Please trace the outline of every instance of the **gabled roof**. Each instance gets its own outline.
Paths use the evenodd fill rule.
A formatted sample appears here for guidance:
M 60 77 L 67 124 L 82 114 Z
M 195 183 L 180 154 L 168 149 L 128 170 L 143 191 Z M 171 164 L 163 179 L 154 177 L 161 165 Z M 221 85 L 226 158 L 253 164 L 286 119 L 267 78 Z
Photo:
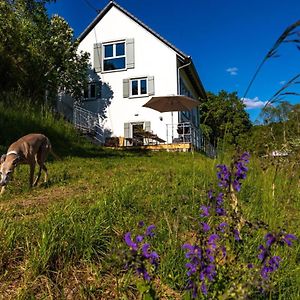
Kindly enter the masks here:
M 189 59 L 189 56 L 184 53 L 177 48 L 145 24 L 126 10 L 120 6 L 120 5 L 113 1 L 110 1 L 100 12 L 87 28 L 81 33 L 79 37 L 78 36 L 79 41 L 83 40 L 88 34 L 95 26 L 105 15 L 112 7 L 116 7 L 117 8 L 122 12 L 141 26 L 171 48 L 172 49 L 184 60 Z
M 160 40 L 166 45 L 176 52 L 178 56 L 181 60 L 182 64 L 191 62 L 190 63 L 187 69 L 187 74 L 195 85 L 194 87 L 198 89 L 198 93 L 202 94 L 206 99 L 206 94 L 203 86 L 195 67 L 191 57 L 187 55 L 165 39 L 145 24 L 114 1 L 110 1 L 99 13 L 86 29 L 82 32 L 78 38 L 80 42 L 88 35 L 91 30 L 93 30 L 96 25 L 106 14 L 112 7 L 116 7 L 118 9 L 142 27 Z

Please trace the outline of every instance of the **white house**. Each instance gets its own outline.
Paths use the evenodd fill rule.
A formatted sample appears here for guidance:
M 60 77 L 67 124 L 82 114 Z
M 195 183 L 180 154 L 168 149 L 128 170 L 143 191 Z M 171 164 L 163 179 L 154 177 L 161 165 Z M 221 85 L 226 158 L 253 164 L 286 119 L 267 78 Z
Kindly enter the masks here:
M 153 96 L 165 96 L 184 95 L 200 101 L 206 96 L 203 86 L 190 56 L 185 54 L 112 0 L 98 15 L 79 37 L 80 42 L 78 51 L 90 52 L 91 64 L 89 88 L 85 91 L 81 107 L 99 115 L 100 124 L 105 130 L 107 136 L 125 138 L 125 145 L 133 145 L 137 139 L 144 144 L 151 143 L 163 143 L 168 144 L 180 142 L 180 133 L 177 129 L 178 123 L 186 123 L 196 130 L 193 134 L 197 136 L 198 146 L 203 147 L 199 143 L 203 143 L 199 128 L 199 114 L 198 106 L 189 111 L 160 112 L 144 106 Z M 142 132 L 150 132 L 154 136 L 142 137 L 138 134 Z M 189 138 L 188 142 L 192 142 Z

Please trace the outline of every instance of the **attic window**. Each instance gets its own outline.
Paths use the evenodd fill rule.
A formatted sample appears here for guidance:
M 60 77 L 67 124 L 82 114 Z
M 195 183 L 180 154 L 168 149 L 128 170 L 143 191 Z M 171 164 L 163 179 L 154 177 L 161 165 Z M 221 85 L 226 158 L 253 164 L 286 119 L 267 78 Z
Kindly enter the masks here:
M 105 44 L 103 46 L 104 53 L 103 58 L 103 71 L 120 70 L 125 69 L 126 65 L 125 44 L 125 42 L 117 42 L 113 43 Z

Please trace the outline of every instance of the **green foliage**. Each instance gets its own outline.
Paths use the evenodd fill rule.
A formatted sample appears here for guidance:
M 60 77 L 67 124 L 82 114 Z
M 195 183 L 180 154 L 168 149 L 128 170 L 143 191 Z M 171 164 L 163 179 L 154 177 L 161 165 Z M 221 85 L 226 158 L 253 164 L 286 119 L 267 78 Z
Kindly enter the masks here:
M 99 155 L 99 150 L 82 137 L 79 134 L 70 123 L 65 122 L 62 117 L 52 113 L 51 109 L 44 105 L 33 105 L 29 102 L 16 99 L 10 98 L 10 105 L 0 101 L 0 126 L 1 130 L 0 141 L 0 153 L 4 152 L 10 144 L 25 135 L 33 132 L 42 133 L 49 137 L 55 153 L 62 157 L 66 155 L 83 156 L 94 156 L 95 154 Z
M 293 105 L 285 101 L 280 103 L 276 106 L 270 105 L 264 108 L 261 113 L 262 124 L 254 126 L 253 127 L 247 141 L 245 141 L 246 147 L 259 155 L 269 154 L 272 150 L 279 150 L 291 152 L 295 155 L 297 154 L 300 146 L 299 136 L 300 132 L 300 105 L 298 104 Z
M 0 70 L 2 75 L 0 80 L 1 100 L 5 99 L 9 94 L 17 92 L 34 102 L 38 102 L 44 99 L 46 90 L 48 94 L 48 98 L 53 99 L 59 89 L 63 88 L 75 97 L 80 97 L 82 89 L 86 83 L 86 74 L 88 63 L 88 55 L 83 53 L 77 54 L 78 41 L 74 41 L 73 36 L 73 31 L 69 26 L 65 20 L 58 16 L 48 17 L 45 5 L 46 1 L 29 0 L 6 1 L 0 0 Z
M 229 144 L 237 144 L 239 140 L 243 135 L 247 134 L 252 126 L 248 115 L 245 111 L 245 106 L 239 98 L 238 98 L 236 93 L 228 93 L 225 91 L 220 91 L 217 96 L 209 92 L 207 94 L 207 99 L 202 100 L 200 107 L 200 121 L 204 134 L 206 134 L 212 144 L 217 146 L 221 141 Z

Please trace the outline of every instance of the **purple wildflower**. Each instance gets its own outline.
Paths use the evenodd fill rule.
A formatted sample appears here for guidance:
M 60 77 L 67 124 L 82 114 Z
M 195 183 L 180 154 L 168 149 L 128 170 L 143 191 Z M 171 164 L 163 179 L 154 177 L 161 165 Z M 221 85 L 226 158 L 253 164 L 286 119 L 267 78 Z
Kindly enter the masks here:
M 271 247 L 273 243 L 274 244 L 276 241 L 276 236 L 271 233 L 267 233 L 264 238 L 266 241 L 266 243 L 267 247 Z
M 124 239 L 126 243 L 132 250 L 137 251 L 138 249 L 138 247 L 137 243 L 134 243 L 131 238 L 131 233 L 129 232 L 127 232 L 124 237 Z
M 138 226 L 139 227 L 141 228 L 142 227 L 145 225 L 144 221 L 139 221 Z
M 240 181 L 245 179 L 248 169 L 246 166 L 247 163 L 249 163 L 249 158 L 250 156 L 248 152 L 244 152 L 238 160 L 234 162 L 235 171 L 234 174 L 234 178 L 232 182 L 233 189 L 238 192 L 240 191 L 241 187 L 241 183 Z
M 150 249 L 150 245 L 149 243 L 145 243 L 142 247 L 142 254 L 147 260 L 150 256 L 150 254 L 148 252 L 149 247 Z
M 224 198 L 224 193 L 221 192 L 221 194 L 220 192 L 216 198 L 216 203 L 218 206 L 222 205 L 224 201 L 223 196 Z
M 208 197 L 211 201 L 212 200 L 214 196 L 213 195 L 213 190 L 210 189 L 208 192 Z
M 157 253 L 155 252 L 151 252 L 149 253 L 150 244 L 149 243 L 145 243 L 142 247 L 142 255 L 144 258 L 149 260 L 149 262 L 153 265 L 157 265 L 157 263 L 159 259 L 159 257 Z
M 217 228 L 217 230 L 221 231 L 223 234 L 225 231 L 225 227 L 229 226 L 228 225 L 226 222 L 222 222 L 222 224 L 221 222 Z
M 240 233 L 237 229 L 234 229 L 233 231 L 235 240 L 238 241 L 240 241 L 241 240 Z
M 151 225 L 147 227 L 145 235 L 148 236 L 153 237 L 154 235 L 153 229 L 154 230 L 156 228 L 155 225 Z
M 220 165 L 222 164 L 216 166 L 220 170 L 217 172 L 217 176 L 219 180 L 219 184 L 218 185 L 223 188 L 227 188 L 228 187 L 230 183 L 230 179 L 231 175 L 229 170 L 227 166 L 225 165 Z
M 270 273 L 274 272 L 275 271 L 279 268 L 279 262 L 281 261 L 281 257 L 277 256 L 274 256 L 272 257 L 264 263 L 263 268 L 261 270 L 261 275 L 263 279 L 268 279 Z
M 207 287 L 205 283 L 206 282 L 202 282 L 201 286 L 201 290 L 204 295 L 207 295 L 208 291 L 207 292 Z
M 145 236 L 139 235 L 136 237 L 136 242 L 139 243 L 143 241 L 144 237 Z
M 134 269 L 137 274 L 142 276 L 144 280 L 151 281 L 151 277 L 147 269 L 147 267 L 149 264 L 154 266 L 156 271 L 159 263 L 159 255 L 154 251 L 150 252 L 150 244 L 148 243 L 141 244 L 143 240 L 154 235 L 153 231 L 156 227 L 154 225 L 150 225 L 146 230 L 146 235 L 137 235 L 134 240 L 131 236 L 131 232 L 127 232 L 124 237 L 125 243 L 131 248 L 130 254 L 128 257 L 129 260 L 126 263 L 126 269 L 130 268 Z
M 208 216 L 209 216 L 209 212 L 210 206 L 204 206 L 204 205 L 199 208 L 202 210 L 202 214 L 200 214 L 201 217 Z
M 220 238 L 219 237 L 218 234 L 211 234 L 209 237 L 208 241 L 208 245 L 213 249 L 216 249 L 217 245 L 216 244 L 216 240 Z
M 262 245 L 260 245 L 259 248 L 260 252 L 261 251 L 258 256 L 258 257 L 262 262 L 265 261 L 266 257 L 267 259 L 268 253 L 268 249 L 266 248 Z
M 154 251 L 150 253 L 150 257 L 149 262 L 157 268 L 158 267 L 158 263 L 160 258 L 158 254 Z
M 210 230 L 210 226 L 206 223 L 205 222 L 201 222 L 202 228 L 203 231 L 206 232 Z
M 144 280 L 149 281 L 151 280 L 151 278 L 149 274 L 144 266 L 140 266 L 142 267 L 137 268 L 137 272 L 138 274 L 143 276 Z
M 291 234 L 286 234 L 283 238 L 283 242 L 285 242 L 289 247 L 292 246 L 292 240 L 297 240 L 297 237 L 295 235 Z
M 203 275 L 204 276 L 210 281 L 214 281 L 213 280 L 216 274 L 215 267 L 215 265 L 211 264 L 210 264 L 204 268 Z
M 186 258 L 192 258 L 196 257 L 199 258 L 203 257 L 201 255 L 201 251 L 200 247 L 196 245 L 194 246 L 190 244 L 185 244 L 181 247 L 184 249 L 188 250 L 189 251 L 185 254 Z

